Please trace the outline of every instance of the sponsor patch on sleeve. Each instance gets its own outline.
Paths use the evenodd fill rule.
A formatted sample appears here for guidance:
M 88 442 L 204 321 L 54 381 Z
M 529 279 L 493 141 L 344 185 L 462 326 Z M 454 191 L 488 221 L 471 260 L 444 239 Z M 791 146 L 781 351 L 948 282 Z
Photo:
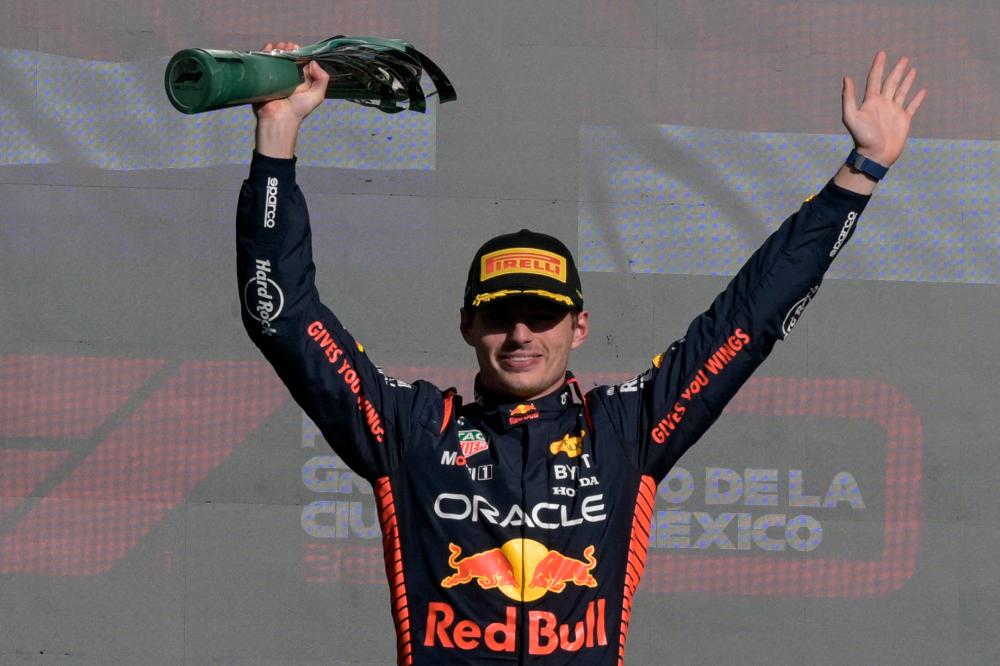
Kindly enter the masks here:
M 793 305 L 783 319 L 782 328 L 782 337 L 786 339 L 801 316 L 805 308 L 818 291 L 820 285 L 816 285 L 807 292 L 807 294 Z
M 277 332 L 272 323 L 277 320 L 283 310 L 284 300 L 283 291 L 271 276 L 272 269 L 270 260 L 262 259 L 255 259 L 255 273 L 247 282 L 244 291 L 244 306 L 251 317 L 260 323 L 263 335 L 273 335 Z

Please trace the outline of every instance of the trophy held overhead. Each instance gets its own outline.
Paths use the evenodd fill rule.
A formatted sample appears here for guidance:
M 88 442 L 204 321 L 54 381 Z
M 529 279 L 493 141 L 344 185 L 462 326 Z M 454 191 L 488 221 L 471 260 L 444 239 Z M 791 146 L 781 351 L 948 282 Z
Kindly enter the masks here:
M 426 97 L 420 82 L 423 73 L 429 77 L 441 102 L 456 100 L 455 90 L 441 69 L 429 58 L 403 40 L 355 36 L 336 36 L 292 51 L 248 52 L 193 48 L 180 51 L 169 60 L 165 73 L 166 94 L 174 107 L 183 113 L 192 114 L 286 97 L 303 81 L 302 68 L 313 59 L 331 75 L 325 98 L 346 100 L 392 113 L 408 110 L 426 112 Z

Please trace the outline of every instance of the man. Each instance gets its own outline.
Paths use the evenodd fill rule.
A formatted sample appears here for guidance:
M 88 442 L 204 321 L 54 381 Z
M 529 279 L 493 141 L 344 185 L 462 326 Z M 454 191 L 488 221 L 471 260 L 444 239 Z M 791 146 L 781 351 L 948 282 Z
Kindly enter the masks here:
M 295 183 L 293 154 L 300 122 L 322 102 L 328 76 L 312 62 L 304 82 L 290 97 L 258 106 L 257 149 L 240 197 L 238 216 L 238 271 L 245 327 L 297 400 L 352 469 L 372 482 L 377 500 L 400 664 L 469 664 L 488 663 L 621 664 L 633 596 L 644 566 L 656 485 L 721 412 L 726 403 L 794 323 L 853 230 L 877 180 L 899 156 L 924 90 L 905 103 L 916 73 L 902 58 L 883 81 L 885 53 L 875 57 L 859 109 L 851 79 L 844 79 L 843 119 L 857 146 L 846 165 L 767 240 L 705 312 L 637 378 L 616 387 L 599 387 L 585 394 L 567 369 L 570 352 L 588 339 L 589 317 L 571 253 L 557 239 L 525 230 L 488 240 L 472 261 L 461 316 L 461 333 L 479 361 L 475 403 L 462 406 L 457 396 L 420 381 L 411 386 L 384 376 L 320 300 L 315 286 L 306 205 Z M 279 43 L 264 48 L 295 49 L 295 44 Z

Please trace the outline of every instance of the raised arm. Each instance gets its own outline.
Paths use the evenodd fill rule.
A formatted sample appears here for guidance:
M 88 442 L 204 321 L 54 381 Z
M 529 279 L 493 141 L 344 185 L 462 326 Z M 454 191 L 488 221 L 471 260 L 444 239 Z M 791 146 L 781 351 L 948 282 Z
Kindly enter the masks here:
M 659 480 L 687 448 L 714 422 L 730 399 L 768 355 L 777 341 L 787 336 L 819 288 L 824 274 L 853 232 L 877 180 L 846 164 L 818 194 L 812 196 L 763 243 L 706 311 L 692 321 L 685 335 L 654 359 L 654 366 L 633 381 L 599 394 L 613 413 L 619 413 L 623 440 L 635 443 L 629 453 L 641 469 Z M 885 54 L 880 52 L 873 63 L 863 104 L 857 108 L 852 80 L 844 79 L 843 118 L 861 156 L 887 167 L 897 160 L 903 149 L 912 117 L 926 94 L 922 89 L 907 106 L 903 104 L 915 79 L 915 69 L 907 73 L 908 59 L 902 58 L 883 82 Z
M 440 402 L 440 395 L 422 383 L 418 389 L 384 376 L 368 358 L 364 350 L 321 301 L 316 288 L 309 219 L 305 199 L 296 182 L 294 151 L 300 124 L 324 99 L 327 75 L 316 63 L 310 63 L 303 82 L 289 98 L 271 101 L 257 107 L 257 146 L 248 177 L 241 190 L 237 215 L 237 269 L 244 327 L 302 408 L 312 418 L 336 452 L 358 473 L 371 480 L 388 474 L 399 462 L 414 403 L 424 395 Z M 293 49 L 297 45 L 281 42 L 272 48 Z

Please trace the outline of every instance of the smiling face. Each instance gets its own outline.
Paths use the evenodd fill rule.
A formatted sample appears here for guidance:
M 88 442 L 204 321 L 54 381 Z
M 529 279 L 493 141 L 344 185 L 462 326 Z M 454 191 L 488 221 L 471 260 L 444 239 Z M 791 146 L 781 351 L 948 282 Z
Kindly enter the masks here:
M 480 370 L 480 379 L 485 387 L 496 393 L 518 400 L 531 400 L 545 395 L 557 389 L 563 384 L 571 350 L 581 346 L 589 334 L 589 312 L 574 313 L 554 303 L 535 298 L 507 298 L 480 308 L 462 310 L 461 331 L 466 342 L 475 349 Z

